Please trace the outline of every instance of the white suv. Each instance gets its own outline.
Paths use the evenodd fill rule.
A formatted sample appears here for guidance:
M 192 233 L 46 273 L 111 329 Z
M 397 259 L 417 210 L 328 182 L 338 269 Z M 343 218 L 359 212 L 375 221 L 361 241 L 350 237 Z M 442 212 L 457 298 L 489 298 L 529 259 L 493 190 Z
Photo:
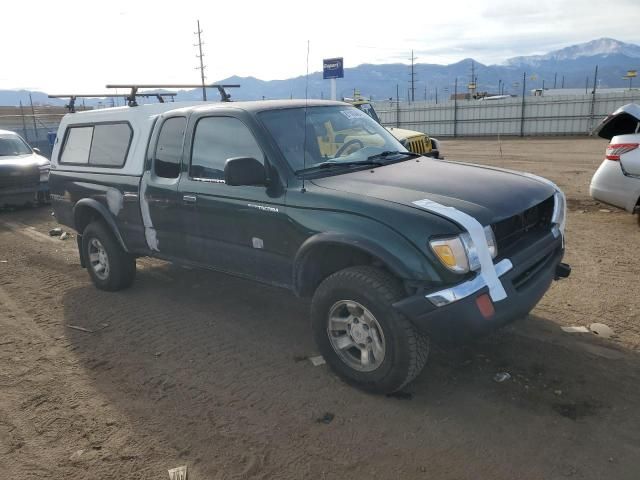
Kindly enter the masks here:
M 620 108 L 606 118 L 593 132 L 611 141 L 606 150 L 605 159 L 592 178 L 590 189 L 591 196 L 595 199 L 624 209 L 632 213 L 639 212 L 640 206 L 640 105 L 634 104 L 629 104 Z

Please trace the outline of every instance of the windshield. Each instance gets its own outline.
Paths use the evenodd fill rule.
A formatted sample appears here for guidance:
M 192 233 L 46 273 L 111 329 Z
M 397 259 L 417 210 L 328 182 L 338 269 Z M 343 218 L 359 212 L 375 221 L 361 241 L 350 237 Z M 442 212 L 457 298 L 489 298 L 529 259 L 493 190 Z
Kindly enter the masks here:
M 28 155 L 32 153 L 31 148 L 26 144 L 22 138 L 17 135 L 0 135 L 0 157 L 7 156 Z
M 381 123 L 377 114 L 372 105 L 368 103 L 364 103 L 362 104 L 356 105 L 357 108 L 364 112 L 376 121 L 376 122 Z
M 288 162 L 295 172 L 307 169 L 328 161 L 338 164 L 365 161 L 370 157 L 386 152 L 407 151 L 388 131 L 363 112 L 351 106 L 308 107 L 305 120 L 305 108 L 296 108 L 266 111 L 259 114 L 260 118 L 275 141 Z

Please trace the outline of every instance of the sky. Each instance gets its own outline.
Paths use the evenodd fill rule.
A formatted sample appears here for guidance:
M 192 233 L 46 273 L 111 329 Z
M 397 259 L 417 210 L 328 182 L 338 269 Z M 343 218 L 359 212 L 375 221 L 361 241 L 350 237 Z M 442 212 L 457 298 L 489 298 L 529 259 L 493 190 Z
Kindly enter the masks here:
M 408 63 L 413 48 L 418 63 L 448 64 L 471 57 L 485 64 L 500 63 L 513 56 L 537 54 L 602 37 L 640 44 L 640 0 L 608 0 L 601 4 L 587 0 L 484 0 L 447 2 L 428 0 L 396 0 L 392 2 L 336 1 L 203 1 L 187 0 L 167 2 L 142 0 L 66 1 L 2 0 L 0 89 L 24 88 L 56 93 L 102 93 L 106 83 L 199 83 L 199 77 L 195 30 L 197 19 L 202 24 L 207 82 L 211 83 L 232 75 L 252 76 L 265 80 L 282 79 L 305 74 L 307 65 L 307 41 L 309 45 L 309 72 L 321 71 L 323 58 L 343 56 L 346 68 L 366 63 Z

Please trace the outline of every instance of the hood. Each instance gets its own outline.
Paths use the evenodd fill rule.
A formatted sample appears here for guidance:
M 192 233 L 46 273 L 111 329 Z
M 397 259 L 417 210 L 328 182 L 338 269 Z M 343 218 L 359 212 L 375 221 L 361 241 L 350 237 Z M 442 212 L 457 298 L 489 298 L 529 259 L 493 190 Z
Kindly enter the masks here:
M 38 166 L 49 165 L 49 160 L 42 156 L 37 154 L 35 153 L 30 154 L 11 156 L 0 156 L 0 169 L 5 168 L 27 167 L 32 166 Z
M 407 138 L 416 137 L 421 136 L 419 137 L 428 136 L 421 132 L 408 130 L 394 127 L 387 127 L 387 130 L 397 139 L 401 140 Z
M 592 134 L 596 134 L 601 137 L 610 140 L 615 136 L 637 133 L 638 125 L 640 121 L 640 105 L 636 104 L 628 104 L 623 106 L 608 116 L 593 130 Z
M 541 181 L 516 173 L 478 166 L 438 160 L 423 160 L 419 161 L 409 160 L 373 169 L 367 169 L 330 177 L 314 179 L 313 183 L 322 187 L 375 198 L 405 205 L 414 208 L 418 208 L 413 202 L 426 199 L 455 208 L 475 218 L 483 225 L 488 225 L 520 213 L 538 204 L 552 196 L 555 191 L 552 186 Z

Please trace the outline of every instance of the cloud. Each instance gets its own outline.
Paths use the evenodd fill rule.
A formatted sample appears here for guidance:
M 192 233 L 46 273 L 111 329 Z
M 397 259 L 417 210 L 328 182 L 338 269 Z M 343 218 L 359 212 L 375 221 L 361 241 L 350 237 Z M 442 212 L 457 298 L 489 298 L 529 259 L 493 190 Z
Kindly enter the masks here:
M 3 48 L 3 65 L 16 65 L 14 69 L 3 69 L 0 88 L 34 85 L 46 90 L 101 91 L 107 82 L 198 82 L 194 31 L 199 17 L 203 31 L 207 80 L 214 81 L 233 75 L 252 76 L 268 80 L 302 75 L 306 70 L 306 44 L 311 41 L 309 71 L 319 71 L 323 57 L 343 56 L 347 67 L 368 63 L 408 63 L 412 48 L 420 63 L 449 64 L 471 56 L 484 64 L 500 63 L 509 57 L 536 54 L 605 36 L 635 43 L 640 42 L 637 20 L 640 16 L 640 2 L 636 0 L 609 0 L 604 7 L 592 8 L 577 0 L 538 0 L 525 3 L 512 0 L 458 0 L 454 2 L 425 2 L 421 0 L 399 0 L 384 8 L 372 8 L 370 2 L 329 0 L 314 4 L 290 0 L 264 2 L 234 1 L 220 7 L 212 2 L 184 0 L 167 10 L 158 8 L 154 1 L 110 0 L 109 8 L 95 14 L 89 1 L 67 0 L 63 8 L 55 2 L 25 0 L 3 4 L 3 17 L 16 20 L 3 23 L 0 39 L 3 45 L 10 45 L 20 38 L 19 48 Z M 28 19 L 29 27 L 38 35 L 24 35 L 24 23 Z

